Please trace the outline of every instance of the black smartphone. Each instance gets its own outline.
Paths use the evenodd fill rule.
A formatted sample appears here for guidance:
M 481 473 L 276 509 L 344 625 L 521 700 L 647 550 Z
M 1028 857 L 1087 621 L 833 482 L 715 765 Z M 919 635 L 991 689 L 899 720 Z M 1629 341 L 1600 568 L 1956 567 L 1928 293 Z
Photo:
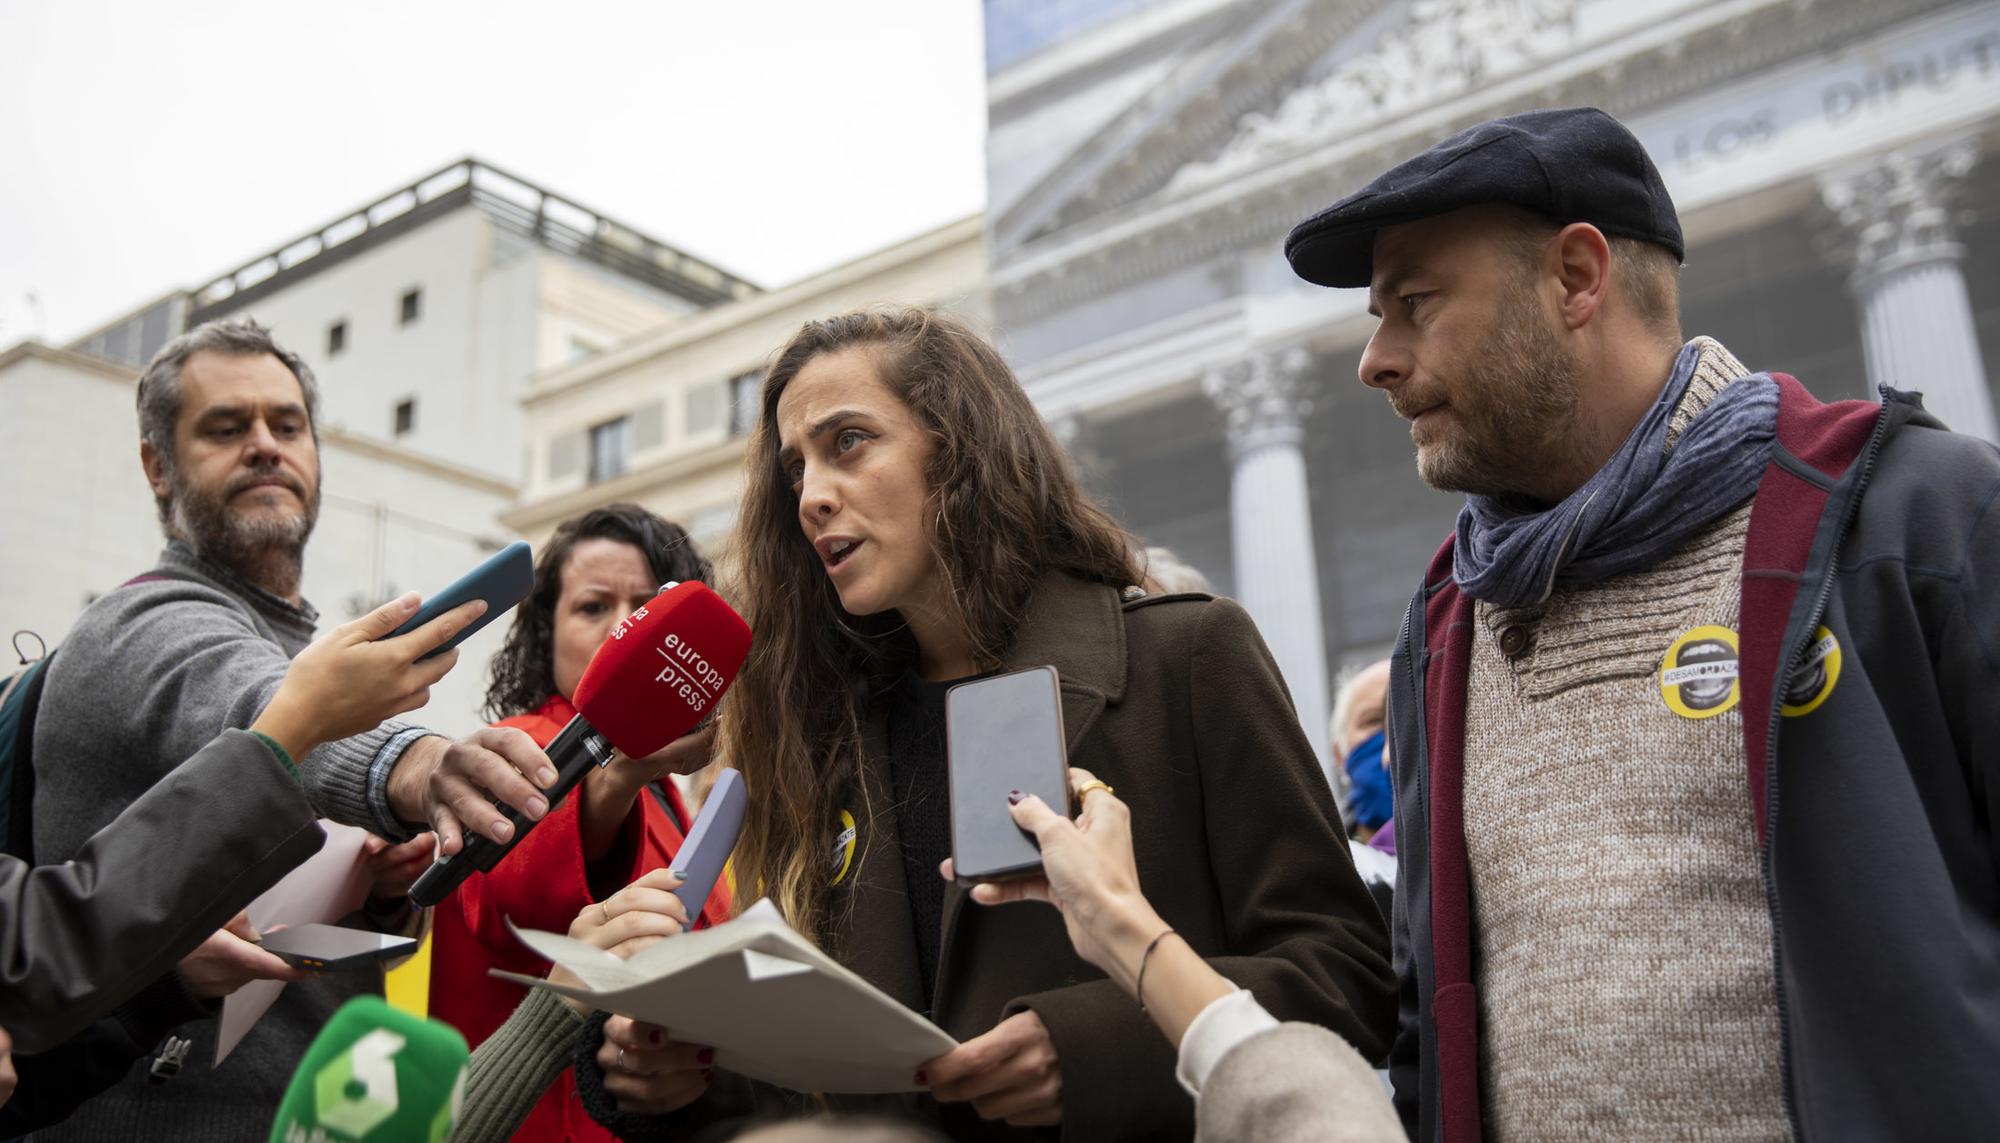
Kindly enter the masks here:
M 415 614 L 390 634 L 391 639 L 423 626 L 438 616 L 475 599 L 484 599 L 489 607 L 480 617 L 441 646 L 421 657 L 421 661 L 450 650 L 525 599 L 532 589 L 534 570 L 530 545 L 522 540 L 510 544 L 455 582 L 426 600 Z
M 1032 837 L 1016 825 L 1010 816 L 1008 797 L 1013 789 L 1036 795 L 1058 812 L 1069 813 L 1066 749 L 1057 671 L 1046 665 L 965 683 L 951 688 L 946 695 L 946 737 L 953 857 L 956 876 L 962 883 L 1001 880 L 1040 871 L 1040 852 Z
M 304 924 L 263 934 L 259 939 L 260 946 L 294 966 L 313 971 L 323 971 L 363 966 L 408 955 L 416 951 L 419 941 L 414 938 L 320 924 Z

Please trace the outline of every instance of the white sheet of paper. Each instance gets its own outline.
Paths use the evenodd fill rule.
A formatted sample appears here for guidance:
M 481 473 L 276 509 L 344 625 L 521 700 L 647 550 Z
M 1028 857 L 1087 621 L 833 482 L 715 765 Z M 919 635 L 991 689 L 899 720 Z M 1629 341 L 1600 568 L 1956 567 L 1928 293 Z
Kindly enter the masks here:
M 247 910 L 250 923 L 260 933 L 277 925 L 332 924 L 362 907 L 370 887 L 361 863 L 361 851 L 367 831 L 321 819 L 327 841 L 320 851 L 251 903 Z M 226 998 L 218 1024 L 216 1065 L 225 1060 L 280 996 L 286 984 L 281 981 L 253 981 Z
M 822 953 L 790 928 L 768 900 L 762 900 L 728 923 L 660 941 L 625 961 L 593 946 L 551 933 L 514 929 L 527 946 L 576 975 L 585 986 L 573 989 L 538 978 L 494 970 L 493 975 L 552 991 L 668 1028 L 677 1041 L 713 1047 L 717 1066 L 797 1091 L 831 1093 L 887 1093 L 919 1090 L 912 1077 L 920 1065 L 957 1046 L 949 1035 Z

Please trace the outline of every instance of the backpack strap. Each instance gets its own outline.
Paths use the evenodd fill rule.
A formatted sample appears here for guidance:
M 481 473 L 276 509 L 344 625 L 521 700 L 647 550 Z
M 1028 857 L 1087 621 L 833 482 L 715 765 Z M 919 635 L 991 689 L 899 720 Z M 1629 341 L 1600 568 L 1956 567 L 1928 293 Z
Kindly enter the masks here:
M 0 840 L 0 851 L 33 863 L 33 810 L 35 774 L 31 756 L 37 712 L 53 651 L 20 671 L 0 687 L 0 807 L 5 809 L 0 821 L 6 832 Z
M 49 651 L 0 684 L 0 832 L 0 851 L 33 863 L 33 811 L 35 775 L 32 752 L 39 705 L 54 651 Z M 127 579 L 119 588 L 177 578 L 150 572 Z

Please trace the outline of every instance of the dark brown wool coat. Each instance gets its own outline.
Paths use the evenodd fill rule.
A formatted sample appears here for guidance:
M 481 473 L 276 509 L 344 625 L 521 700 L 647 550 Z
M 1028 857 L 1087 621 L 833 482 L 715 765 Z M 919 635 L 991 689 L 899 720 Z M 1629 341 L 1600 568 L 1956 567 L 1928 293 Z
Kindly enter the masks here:
M 1159 913 L 1224 975 L 1250 990 L 1275 1017 L 1329 1026 L 1373 1060 L 1383 1056 L 1394 1025 L 1395 1003 L 1384 921 L 1354 870 L 1335 805 L 1271 657 L 1247 613 L 1231 601 L 1196 595 L 1153 596 L 1122 604 L 1117 589 L 1052 574 L 1036 591 L 1004 669 L 1054 664 L 1059 672 L 1070 761 L 1109 782 L 1130 806 L 1141 885 Z M 947 886 L 935 1009 L 937 1023 L 961 1042 L 987 1031 L 1008 1014 L 1032 1008 L 1051 1032 L 1060 1059 L 1065 1140 L 1191 1139 L 1194 1104 L 1174 1079 L 1175 1052 L 1128 996 L 1073 952 L 1057 911 L 1038 904 L 984 909 Z M 879 717 L 866 729 L 866 803 L 848 807 L 860 823 L 854 868 L 833 892 L 830 953 L 916 1012 L 926 1008 L 895 829 L 884 722 Z M 697 1121 L 746 1111 L 746 1094 L 765 1111 L 779 1110 L 772 1093 L 720 1074 L 713 1090 L 687 1112 Z M 1027 1134 L 979 1121 L 966 1104 L 943 1107 L 940 1125 L 955 1138 L 1017 1137 Z M 926 1095 L 910 1099 L 852 1101 L 856 1109 L 892 1110 L 898 1103 L 938 1122 L 941 1108 Z

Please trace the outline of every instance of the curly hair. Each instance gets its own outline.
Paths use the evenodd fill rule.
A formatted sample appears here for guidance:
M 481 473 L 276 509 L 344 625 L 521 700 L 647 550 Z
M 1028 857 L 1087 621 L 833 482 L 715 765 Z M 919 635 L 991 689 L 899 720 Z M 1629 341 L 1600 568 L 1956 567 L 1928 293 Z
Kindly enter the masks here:
M 839 799 L 866 797 L 859 781 L 863 718 L 917 659 L 916 641 L 896 613 L 850 616 L 800 526 L 798 495 L 779 462 L 777 406 L 789 383 L 817 356 L 858 347 L 872 351 L 882 382 L 910 409 L 932 444 L 925 474 L 933 551 L 980 670 L 998 667 L 1040 579 L 1051 570 L 1118 587 L 1138 581 L 1129 535 L 1079 487 L 1071 462 L 996 349 L 959 320 L 923 308 L 858 311 L 807 324 L 780 350 L 761 387 L 761 414 L 746 455 L 746 484 L 728 563 L 738 578 L 731 593 L 756 636 L 720 721 L 721 757 L 742 772 L 750 804 L 732 861 L 746 902 L 768 895 L 802 935 L 822 937 Z
M 614 503 L 566 520 L 556 530 L 536 561 L 532 592 L 519 608 L 503 645 L 492 661 L 483 714 L 491 722 L 535 710 L 556 693 L 554 670 L 554 617 L 561 592 L 563 571 L 576 544 L 589 539 L 607 539 L 629 544 L 642 551 L 656 582 L 709 580 L 713 570 L 682 527 L 632 503 Z

